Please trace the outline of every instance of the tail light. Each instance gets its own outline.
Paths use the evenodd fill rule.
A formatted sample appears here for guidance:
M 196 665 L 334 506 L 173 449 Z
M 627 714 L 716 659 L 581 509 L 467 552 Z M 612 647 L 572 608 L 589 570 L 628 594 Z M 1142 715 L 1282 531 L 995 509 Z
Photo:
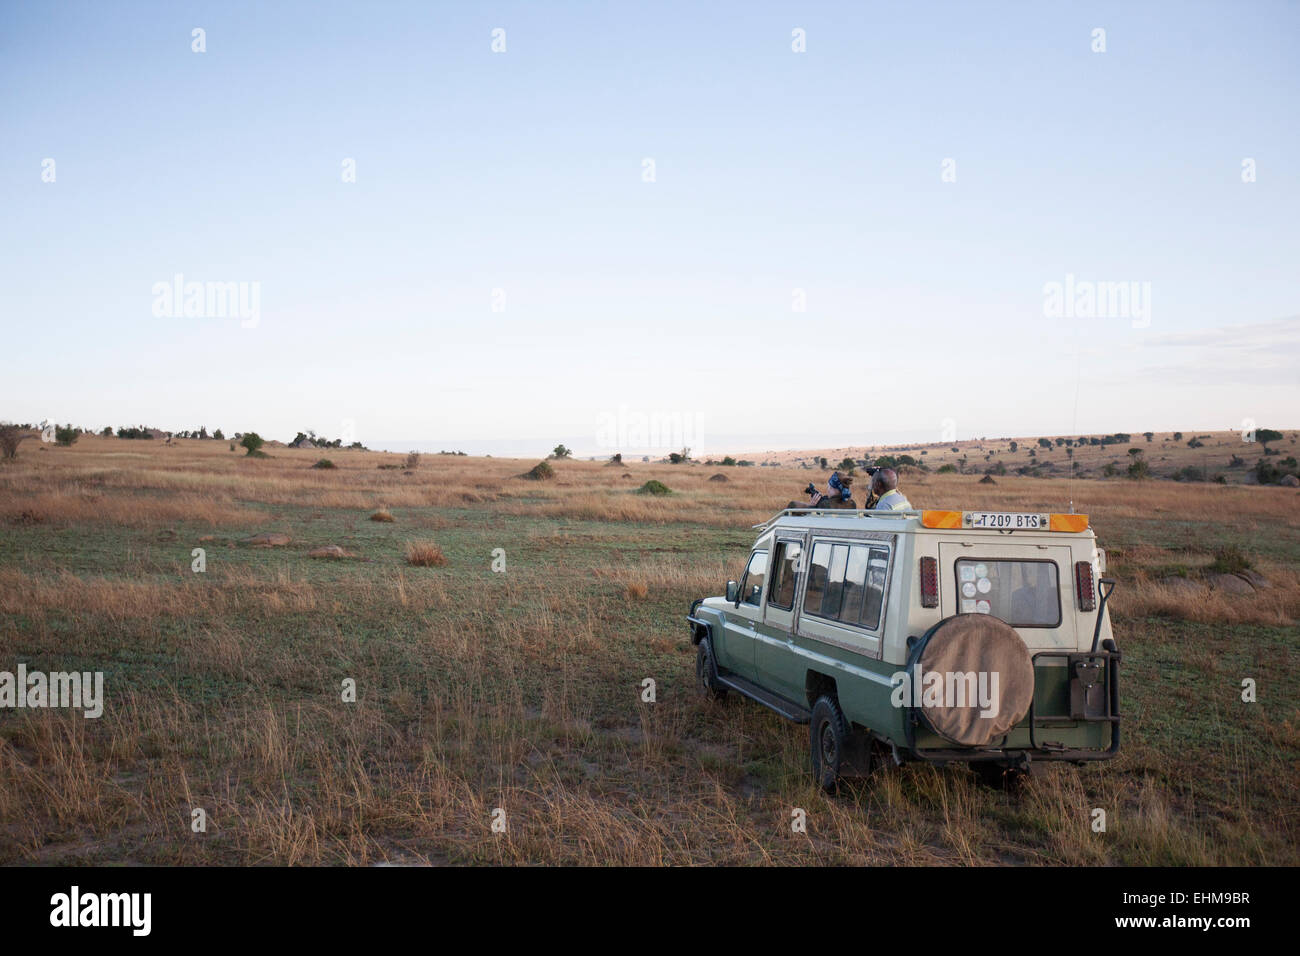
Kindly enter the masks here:
M 1096 610 L 1096 589 L 1092 565 L 1090 561 L 1080 561 L 1075 563 L 1075 574 L 1076 594 L 1080 610 L 1091 611 Z
M 936 557 L 920 557 L 920 575 L 921 603 L 923 607 L 929 608 L 939 607 L 938 563 Z

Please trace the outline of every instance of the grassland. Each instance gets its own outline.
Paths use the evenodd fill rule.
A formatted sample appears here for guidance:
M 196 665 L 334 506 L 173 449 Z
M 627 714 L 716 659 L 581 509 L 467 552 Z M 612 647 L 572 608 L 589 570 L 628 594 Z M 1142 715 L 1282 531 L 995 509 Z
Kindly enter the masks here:
M 888 769 L 828 799 L 810 785 L 804 731 L 747 702 L 707 703 L 693 695 L 694 658 L 683 616 L 691 598 L 716 592 L 740 569 L 756 523 L 799 494 L 808 470 L 558 462 L 553 481 L 520 478 L 534 462 L 428 456 L 408 472 L 400 456 L 330 450 L 335 470 L 311 469 L 322 453 L 273 448 L 269 459 L 251 460 L 220 442 L 161 443 L 84 437 L 70 449 L 30 443 L 0 469 L 0 670 L 103 670 L 107 702 L 99 720 L 64 710 L 0 710 L 0 863 L 369 864 L 381 862 L 577 864 L 1300 864 L 1300 656 L 1295 622 L 1300 615 L 1300 492 L 1287 488 L 1007 477 L 988 487 L 969 475 L 910 475 L 904 489 L 916 506 L 1060 510 L 1069 496 L 1090 515 L 1121 584 L 1112 606 L 1124 663 L 1125 750 L 1111 765 L 1049 768 L 1017 797 L 979 787 L 966 769 Z M 1225 544 L 1240 547 L 1273 585 L 1255 595 L 1182 595 L 1157 581 L 1197 574 Z M 288 534 L 288 545 L 254 549 L 238 542 L 260 531 Z M 634 493 L 652 477 L 674 489 L 666 498 Z M 1241 702 L 1241 680 L 1258 682 L 1258 703 Z M 794 807 L 807 810 L 808 833 L 791 832 Z M 191 810 L 206 810 L 207 833 L 191 832 Z M 330 544 L 351 556 L 333 560 L 308 555 Z M 1092 808 L 1107 810 L 1107 831 L 1092 832 Z M 193 572 L 193 548 L 206 549 L 206 571 Z M 642 702 L 644 679 L 656 681 L 656 703 Z M 506 832 L 492 832 L 493 809 L 505 810 Z M 340 699 L 347 679 L 356 684 L 355 704 Z M 393 521 L 368 520 L 385 507 Z
M 1226 484 L 1249 484 L 1255 482 L 1255 468 L 1262 457 L 1289 473 L 1297 473 L 1293 461 L 1300 450 L 1300 431 L 1282 430 L 1283 439 L 1271 442 L 1245 441 L 1241 431 L 1171 432 L 1129 434 L 1129 441 L 1100 444 L 1101 439 L 1114 436 L 1059 436 L 1072 442 L 1069 446 L 1048 438 L 1051 448 L 1045 448 L 1036 437 L 967 439 L 959 441 L 772 451 L 744 456 L 752 461 L 798 467 L 825 457 L 832 468 L 845 457 L 873 460 L 880 456 L 908 455 L 934 472 L 948 465 L 961 473 L 982 475 L 988 472 L 1018 474 L 1021 469 L 1031 470 L 1033 477 L 1103 478 L 1108 467 L 1122 477 L 1136 458 L 1146 463 L 1151 478 L 1175 478 L 1209 482 L 1219 478 Z M 1096 438 L 1099 444 L 1078 444 L 1080 437 Z M 1140 450 L 1137 456 L 1128 454 L 1131 448 Z

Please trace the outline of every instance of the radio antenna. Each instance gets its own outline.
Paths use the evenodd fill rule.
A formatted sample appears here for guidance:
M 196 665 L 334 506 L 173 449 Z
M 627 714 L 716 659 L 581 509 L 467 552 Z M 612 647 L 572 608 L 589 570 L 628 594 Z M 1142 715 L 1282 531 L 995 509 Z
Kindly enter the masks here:
M 1081 351 L 1078 338 L 1078 332 L 1076 326 L 1075 356 L 1076 362 L 1076 383 L 1074 399 L 1073 426 L 1073 438 L 1078 439 L 1078 410 L 1080 386 L 1080 379 Z M 1077 453 L 1077 446 L 1067 446 L 1067 452 L 1070 462 L 1070 470 L 1067 485 L 1067 495 L 1070 514 L 1075 514 L 1075 509 L 1072 495 Z

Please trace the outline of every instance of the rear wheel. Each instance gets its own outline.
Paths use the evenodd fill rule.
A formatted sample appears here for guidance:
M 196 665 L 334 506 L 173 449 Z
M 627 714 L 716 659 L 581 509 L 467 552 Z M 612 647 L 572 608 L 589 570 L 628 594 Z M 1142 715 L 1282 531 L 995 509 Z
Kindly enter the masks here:
M 697 647 L 696 680 L 698 693 L 713 700 L 721 700 L 726 697 L 727 689 L 717 681 L 716 661 L 713 656 L 710 639 L 702 636 Z
M 1033 775 L 1032 764 L 1026 768 L 1006 766 L 995 761 L 979 761 L 970 765 L 980 783 L 989 788 L 1006 792 L 1013 795 L 1020 793 L 1029 779 Z
M 810 745 L 813 775 L 819 787 L 827 793 L 837 792 L 849 734 L 848 724 L 836 700 L 829 696 L 821 696 L 813 706 L 810 723 Z

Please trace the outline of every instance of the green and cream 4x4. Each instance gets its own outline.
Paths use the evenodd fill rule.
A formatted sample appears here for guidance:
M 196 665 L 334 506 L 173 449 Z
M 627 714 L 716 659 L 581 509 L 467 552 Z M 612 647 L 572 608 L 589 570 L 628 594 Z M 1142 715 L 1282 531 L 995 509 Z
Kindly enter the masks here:
M 934 511 L 788 510 L 762 525 L 741 579 L 727 582 L 727 596 L 696 600 L 687 617 L 696 649 L 699 690 L 717 699 L 735 690 L 796 722 L 809 723 L 813 774 L 824 789 L 834 790 L 841 775 L 869 772 L 879 761 L 967 762 L 992 783 L 1029 771 L 1031 761 L 1108 759 L 1119 750 L 1118 653 L 1105 606 L 1114 582 L 1103 578 L 1106 562 L 1085 515 Z

